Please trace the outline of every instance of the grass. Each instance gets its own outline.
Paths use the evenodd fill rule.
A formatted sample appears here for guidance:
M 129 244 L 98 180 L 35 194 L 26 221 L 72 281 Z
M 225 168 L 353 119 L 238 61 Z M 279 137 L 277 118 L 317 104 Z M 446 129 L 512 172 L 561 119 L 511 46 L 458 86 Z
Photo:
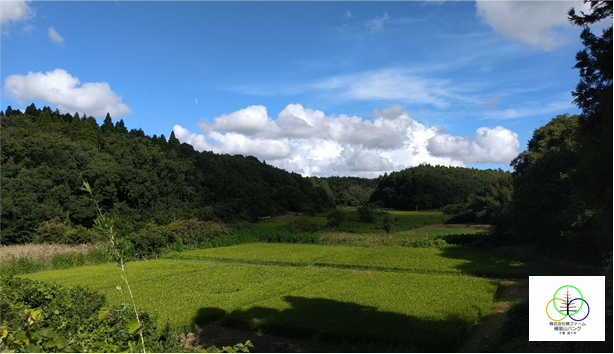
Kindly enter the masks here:
M 84 255 L 89 253 L 92 250 L 103 249 L 105 246 L 88 244 L 76 245 L 50 244 L 34 244 L 29 244 L 0 246 L 0 265 L 13 262 L 18 259 L 23 258 L 27 258 L 35 262 L 42 262 L 49 263 L 52 261 L 53 257 L 59 254 L 69 254 L 79 253 Z
M 461 248 L 431 249 L 395 247 L 343 247 L 322 245 L 254 243 L 230 247 L 171 253 L 167 254 L 164 258 L 194 260 L 300 266 L 312 266 L 421 273 L 451 274 L 494 277 L 499 278 L 518 278 L 533 275 L 552 275 L 565 274 L 572 270 L 547 266 L 531 262 L 522 262 L 508 256 L 500 255 L 491 250 L 487 251 Z
M 24 245 L 16 245 L 2 246 L 0 249 L 0 271 L 4 274 L 25 274 L 44 270 L 68 268 L 72 267 L 105 263 L 109 261 L 109 257 L 105 245 L 101 244 L 68 245 L 54 244 L 26 244 Z
M 416 229 L 391 233 L 387 234 L 382 232 L 371 233 L 338 232 L 332 231 L 322 232 L 318 243 L 326 245 L 341 245 L 365 247 L 392 246 L 400 246 L 406 243 L 426 238 L 432 240 L 439 237 L 454 234 L 475 234 L 488 230 L 488 225 L 428 225 Z
M 346 270 L 247 265 L 225 265 L 208 263 L 158 260 L 128 264 L 127 271 L 138 307 L 158 315 L 158 320 L 162 322 L 169 318 L 172 325 L 204 324 L 220 318 L 228 325 L 271 333 L 337 342 L 365 340 L 407 344 L 421 351 L 452 351 L 457 348 L 466 332 L 491 305 L 499 282 L 480 278 L 380 272 L 350 272 Z M 28 274 L 28 278 L 49 282 L 58 282 L 68 286 L 80 285 L 103 293 L 110 303 L 120 303 L 121 299 L 115 287 L 120 283 L 117 267 L 113 264 L 100 265 Z

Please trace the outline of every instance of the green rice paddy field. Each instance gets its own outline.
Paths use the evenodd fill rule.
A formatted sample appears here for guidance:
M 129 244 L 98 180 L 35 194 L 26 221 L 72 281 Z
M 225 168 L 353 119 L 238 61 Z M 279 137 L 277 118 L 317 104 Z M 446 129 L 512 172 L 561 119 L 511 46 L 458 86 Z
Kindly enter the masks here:
M 265 244 L 256 243 L 236 246 L 169 254 L 166 259 L 129 263 L 127 267 L 128 276 L 138 307 L 158 316 L 160 323 L 169 318 L 171 324 L 182 326 L 196 323 L 201 326 L 221 318 L 224 325 L 286 336 L 322 340 L 335 343 L 366 341 L 399 345 L 419 351 L 457 351 L 472 326 L 492 309 L 500 283 L 498 279 L 479 278 L 475 274 L 486 273 L 499 278 L 520 277 L 529 274 L 553 274 L 550 269 L 498 257 L 487 252 L 463 249 L 416 249 L 396 247 L 377 247 L 373 248 L 292 244 Z M 83 286 L 103 293 L 112 304 L 122 301 L 116 287 L 121 281 L 116 264 L 99 265 L 24 275 L 30 279 L 61 283 L 67 286 Z

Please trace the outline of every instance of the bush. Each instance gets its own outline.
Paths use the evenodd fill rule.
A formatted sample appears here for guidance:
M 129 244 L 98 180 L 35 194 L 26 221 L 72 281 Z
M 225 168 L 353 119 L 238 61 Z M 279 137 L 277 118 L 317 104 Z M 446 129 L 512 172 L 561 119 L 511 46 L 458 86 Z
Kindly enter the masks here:
M 295 218 L 291 223 L 292 226 L 304 232 L 311 232 L 309 233 L 317 232 L 319 229 L 319 225 L 308 217 L 304 216 L 300 216 L 302 217 Z
M 335 208 L 328 213 L 326 217 L 327 219 L 327 226 L 331 227 L 335 227 L 340 225 L 345 219 L 345 214 L 341 209 L 337 208 Z
M 387 212 L 385 212 L 382 217 L 381 222 L 382 228 L 388 233 L 390 232 L 395 221 L 395 219 L 391 213 Z
M 467 209 L 466 205 L 460 204 L 449 204 L 440 209 L 444 214 L 449 215 L 456 215 L 466 211 Z
M 202 247 L 222 235 L 229 234 L 229 230 L 225 226 L 212 222 L 206 222 L 192 219 L 190 220 L 179 220 L 163 226 L 153 224 L 149 224 L 144 228 L 139 231 L 129 235 L 128 239 L 132 244 L 138 258 L 147 257 L 154 257 L 160 254 L 163 248 L 172 246 L 176 249 L 182 249 L 186 246 L 191 247 Z
M 98 242 L 104 240 L 103 236 L 93 230 L 84 227 L 79 225 L 73 226 L 75 227 L 65 225 L 61 223 L 50 221 L 44 221 L 38 228 L 33 238 L 33 243 L 52 243 L 76 245 L 80 244 Z
M 477 221 L 477 217 L 475 213 L 473 211 L 469 210 L 468 211 L 464 211 L 458 214 L 453 216 L 449 219 L 444 222 L 447 224 L 460 224 L 473 222 Z
M 485 248 L 490 247 L 492 243 L 490 239 L 490 234 L 482 232 L 483 233 L 465 234 L 451 234 L 443 236 L 437 237 L 443 240 L 449 244 L 457 245 L 462 246 L 467 246 L 477 248 Z
M 25 279 L 10 277 L 3 275 L 1 279 L 2 295 L 0 299 L 3 339 L 0 343 L 0 351 L 53 352 L 111 352 L 132 351 L 138 348 L 136 334 L 129 326 L 134 316 L 132 308 L 118 305 L 112 307 L 106 306 L 105 296 L 80 288 L 65 288 L 60 285 L 50 285 Z M 145 312 L 139 311 L 147 350 L 154 352 L 168 352 L 187 351 L 180 343 L 179 333 L 169 328 L 158 331 L 156 327 L 156 321 Z
M 357 209 L 359 220 L 361 221 L 370 223 L 374 221 L 375 218 L 373 209 L 368 205 L 363 205 L 357 208 Z
M 26 257 L 21 257 L 17 259 L 14 258 L 8 261 L 3 262 L 2 266 L 0 268 L 0 273 L 4 276 L 9 276 L 21 274 L 25 274 L 32 273 L 43 270 L 48 268 L 48 264 L 44 262 L 34 261 Z M 2 313 L 0 310 L 0 314 Z

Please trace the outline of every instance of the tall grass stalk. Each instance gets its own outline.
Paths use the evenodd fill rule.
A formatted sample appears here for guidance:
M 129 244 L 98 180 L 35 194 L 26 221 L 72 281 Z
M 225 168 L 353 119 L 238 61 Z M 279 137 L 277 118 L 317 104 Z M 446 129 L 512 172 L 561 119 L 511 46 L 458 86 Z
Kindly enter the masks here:
M 122 243 L 116 237 L 115 231 L 113 229 L 114 223 L 113 219 L 103 214 L 96 199 L 95 199 L 90 184 L 84 181 L 81 190 L 89 193 L 96 206 L 98 212 L 98 216 L 94 221 L 96 229 L 102 234 L 106 236 L 110 242 L 113 255 L 115 260 L 121 268 L 121 277 L 124 282 L 125 283 L 129 293 L 139 329 L 139 334 L 142 346 L 143 353 L 146 353 L 145 345 L 142 330 L 142 324 L 140 320 L 136 305 L 130 285 L 126 276 Z

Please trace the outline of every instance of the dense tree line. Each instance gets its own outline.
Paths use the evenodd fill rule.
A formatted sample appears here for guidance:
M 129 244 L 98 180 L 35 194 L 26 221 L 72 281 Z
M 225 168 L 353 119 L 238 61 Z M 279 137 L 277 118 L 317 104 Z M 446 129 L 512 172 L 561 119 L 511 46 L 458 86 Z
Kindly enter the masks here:
M 477 193 L 490 186 L 499 179 L 510 173 L 499 170 L 480 170 L 471 168 L 420 165 L 400 171 L 380 176 L 377 187 L 370 197 L 370 202 L 377 203 L 385 207 L 404 210 L 427 209 L 438 209 L 450 204 L 464 204 L 470 195 Z
M 337 206 L 359 206 L 368 202 L 371 195 L 375 189 L 378 183 L 378 179 L 371 179 L 355 177 L 339 177 L 335 176 L 322 178 L 314 177 L 311 178 L 315 183 L 323 188 L 327 193 L 329 197 Z
M 90 227 L 96 215 L 93 203 L 79 189 L 84 181 L 89 183 L 104 210 L 117 217 L 117 226 L 121 232 L 136 231 L 151 222 L 162 225 L 181 219 L 216 220 L 226 222 L 241 220 L 253 221 L 262 216 L 282 214 L 287 211 L 306 212 L 319 212 L 334 205 L 325 189 L 306 178 L 265 164 L 252 157 L 220 155 L 209 152 L 197 152 L 189 144 L 181 144 L 172 133 L 168 139 L 163 136 L 148 136 L 140 129 L 127 130 L 122 119 L 113 124 L 109 114 L 100 127 L 94 117 L 76 114 L 62 114 L 47 107 L 39 110 L 33 103 L 23 113 L 9 107 L 2 113 L 1 126 L 2 151 L 1 162 L 2 221 L 2 244 L 30 242 L 38 227 L 48 220 L 68 225 Z
M 536 129 L 526 149 L 512 162 L 514 190 L 509 210 L 495 227 L 497 235 L 514 242 L 533 242 L 543 249 L 548 249 L 567 254 L 573 248 L 573 258 L 599 261 L 609 256 L 609 268 L 611 273 L 612 227 L 612 116 L 612 25 L 602 31 L 601 37 L 593 34 L 587 26 L 602 19 L 612 20 L 612 1 L 591 1 L 592 12 L 588 15 L 570 10 L 569 19 L 573 24 L 584 27 L 581 38 L 585 48 L 576 55 L 576 67 L 580 72 L 580 82 L 572 93 L 575 103 L 583 112 L 577 116 L 559 115 L 544 126 Z

